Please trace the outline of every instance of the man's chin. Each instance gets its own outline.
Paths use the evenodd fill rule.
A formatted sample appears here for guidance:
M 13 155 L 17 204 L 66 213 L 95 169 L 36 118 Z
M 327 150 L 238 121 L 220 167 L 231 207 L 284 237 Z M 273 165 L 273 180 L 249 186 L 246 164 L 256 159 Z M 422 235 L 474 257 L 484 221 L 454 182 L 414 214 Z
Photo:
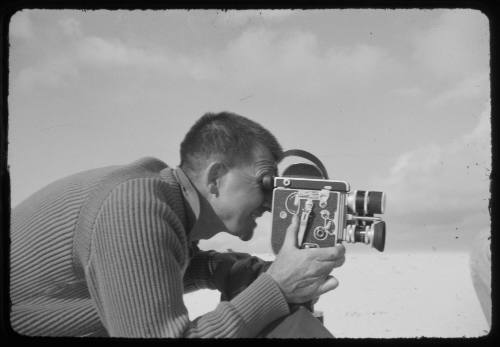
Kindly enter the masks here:
M 246 231 L 240 234 L 239 237 L 242 241 L 249 241 L 253 236 L 253 230 L 248 230 L 250 231 Z

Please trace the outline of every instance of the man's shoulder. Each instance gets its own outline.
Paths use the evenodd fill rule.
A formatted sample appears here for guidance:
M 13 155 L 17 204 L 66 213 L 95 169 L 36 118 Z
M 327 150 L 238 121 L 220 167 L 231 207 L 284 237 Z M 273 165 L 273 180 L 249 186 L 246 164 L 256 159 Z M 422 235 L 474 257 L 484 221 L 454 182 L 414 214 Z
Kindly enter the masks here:
M 98 180 L 111 176 L 118 175 L 123 175 L 126 173 L 139 175 L 144 174 L 157 174 L 169 166 L 159 159 L 152 157 L 143 157 L 134 161 L 127 163 L 104 165 L 81 171 L 62 178 L 58 181 L 79 181 L 85 178 L 92 178 Z
M 104 167 L 99 168 L 80 173 L 89 192 L 82 213 L 87 213 L 88 210 L 89 215 L 95 215 L 107 201 L 115 205 L 127 204 L 132 201 L 151 200 L 153 195 L 158 196 L 164 195 L 168 187 L 162 179 L 162 173 L 171 169 L 165 163 L 158 159 L 151 157 L 145 157 L 126 164 Z M 75 176 L 73 182 L 74 183 L 80 180 Z
M 121 184 L 133 179 L 160 179 L 162 171 L 169 171 L 168 165 L 158 159 L 151 157 L 145 157 L 125 164 L 103 166 L 71 174 L 54 181 L 41 188 L 23 201 L 20 205 L 28 204 L 29 205 L 56 200 L 63 198 L 70 199 L 74 197 L 80 197 L 86 200 L 96 196 L 103 196 Z
M 116 187 L 132 180 L 157 180 L 161 181 L 161 173 L 170 170 L 168 165 L 159 159 L 152 157 L 144 157 L 127 164 L 107 167 L 101 169 L 97 169 L 97 175 L 100 176 L 99 181 L 100 181 L 99 185 L 102 187 Z
M 114 181 L 116 184 L 127 180 L 136 178 L 159 177 L 160 172 L 165 169 L 169 168 L 167 164 L 157 158 L 151 157 L 144 157 L 137 160 L 125 164 L 109 166 L 99 168 L 80 173 L 80 175 L 85 176 L 87 175 L 94 176 L 101 181 Z
M 162 161 L 154 157 L 143 157 L 141 158 L 130 163 L 131 164 L 124 165 L 125 168 L 137 169 L 141 169 L 150 172 L 159 172 L 164 169 L 168 167 L 168 165 Z

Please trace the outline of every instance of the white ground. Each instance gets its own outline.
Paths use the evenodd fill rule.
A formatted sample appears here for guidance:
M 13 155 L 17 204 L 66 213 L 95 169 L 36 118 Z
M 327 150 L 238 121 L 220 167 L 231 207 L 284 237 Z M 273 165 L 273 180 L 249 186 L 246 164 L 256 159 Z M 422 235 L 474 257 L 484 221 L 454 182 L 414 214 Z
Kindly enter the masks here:
M 396 253 L 392 254 L 373 252 L 359 254 L 346 254 L 346 263 L 332 273 L 341 283 L 334 291 L 324 294 L 316 304 L 315 309 L 323 312 L 325 326 L 337 337 L 372 337 L 376 338 L 407 337 L 473 337 L 485 335 L 490 331 L 471 282 L 468 253 L 418 253 L 412 254 Z M 203 290 L 185 295 L 185 301 L 191 320 L 215 308 L 218 303 L 219 295 L 218 291 Z M 265 255 L 259 255 L 266 260 L 270 258 Z

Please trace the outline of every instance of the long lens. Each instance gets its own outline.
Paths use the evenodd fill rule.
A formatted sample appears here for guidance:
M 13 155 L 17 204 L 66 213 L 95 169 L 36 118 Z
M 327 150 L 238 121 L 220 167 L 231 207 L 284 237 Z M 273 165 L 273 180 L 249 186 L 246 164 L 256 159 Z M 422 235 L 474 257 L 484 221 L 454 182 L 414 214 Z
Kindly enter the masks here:
M 369 191 L 367 195 L 368 196 L 367 209 L 367 213 L 370 214 L 383 214 L 385 211 L 385 207 L 386 199 L 385 194 L 384 192 L 374 191 Z
M 383 214 L 385 210 L 385 203 L 386 201 L 385 192 L 373 191 L 356 190 L 356 191 L 348 193 L 347 198 L 347 205 L 350 212 L 359 215 L 364 215 Z

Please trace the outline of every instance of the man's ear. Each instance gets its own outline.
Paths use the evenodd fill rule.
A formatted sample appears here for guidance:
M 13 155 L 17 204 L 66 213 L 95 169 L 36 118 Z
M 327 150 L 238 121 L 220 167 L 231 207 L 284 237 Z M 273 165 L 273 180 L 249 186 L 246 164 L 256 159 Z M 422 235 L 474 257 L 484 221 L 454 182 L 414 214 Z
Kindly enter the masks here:
M 207 168 L 206 173 L 207 177 L 206 184 L 207 190 L 209 194 L 218 196 L 222 177 L 226 174 L 228 170 L 227 166 L 223 162 L 215 161 L 210 164 Z

